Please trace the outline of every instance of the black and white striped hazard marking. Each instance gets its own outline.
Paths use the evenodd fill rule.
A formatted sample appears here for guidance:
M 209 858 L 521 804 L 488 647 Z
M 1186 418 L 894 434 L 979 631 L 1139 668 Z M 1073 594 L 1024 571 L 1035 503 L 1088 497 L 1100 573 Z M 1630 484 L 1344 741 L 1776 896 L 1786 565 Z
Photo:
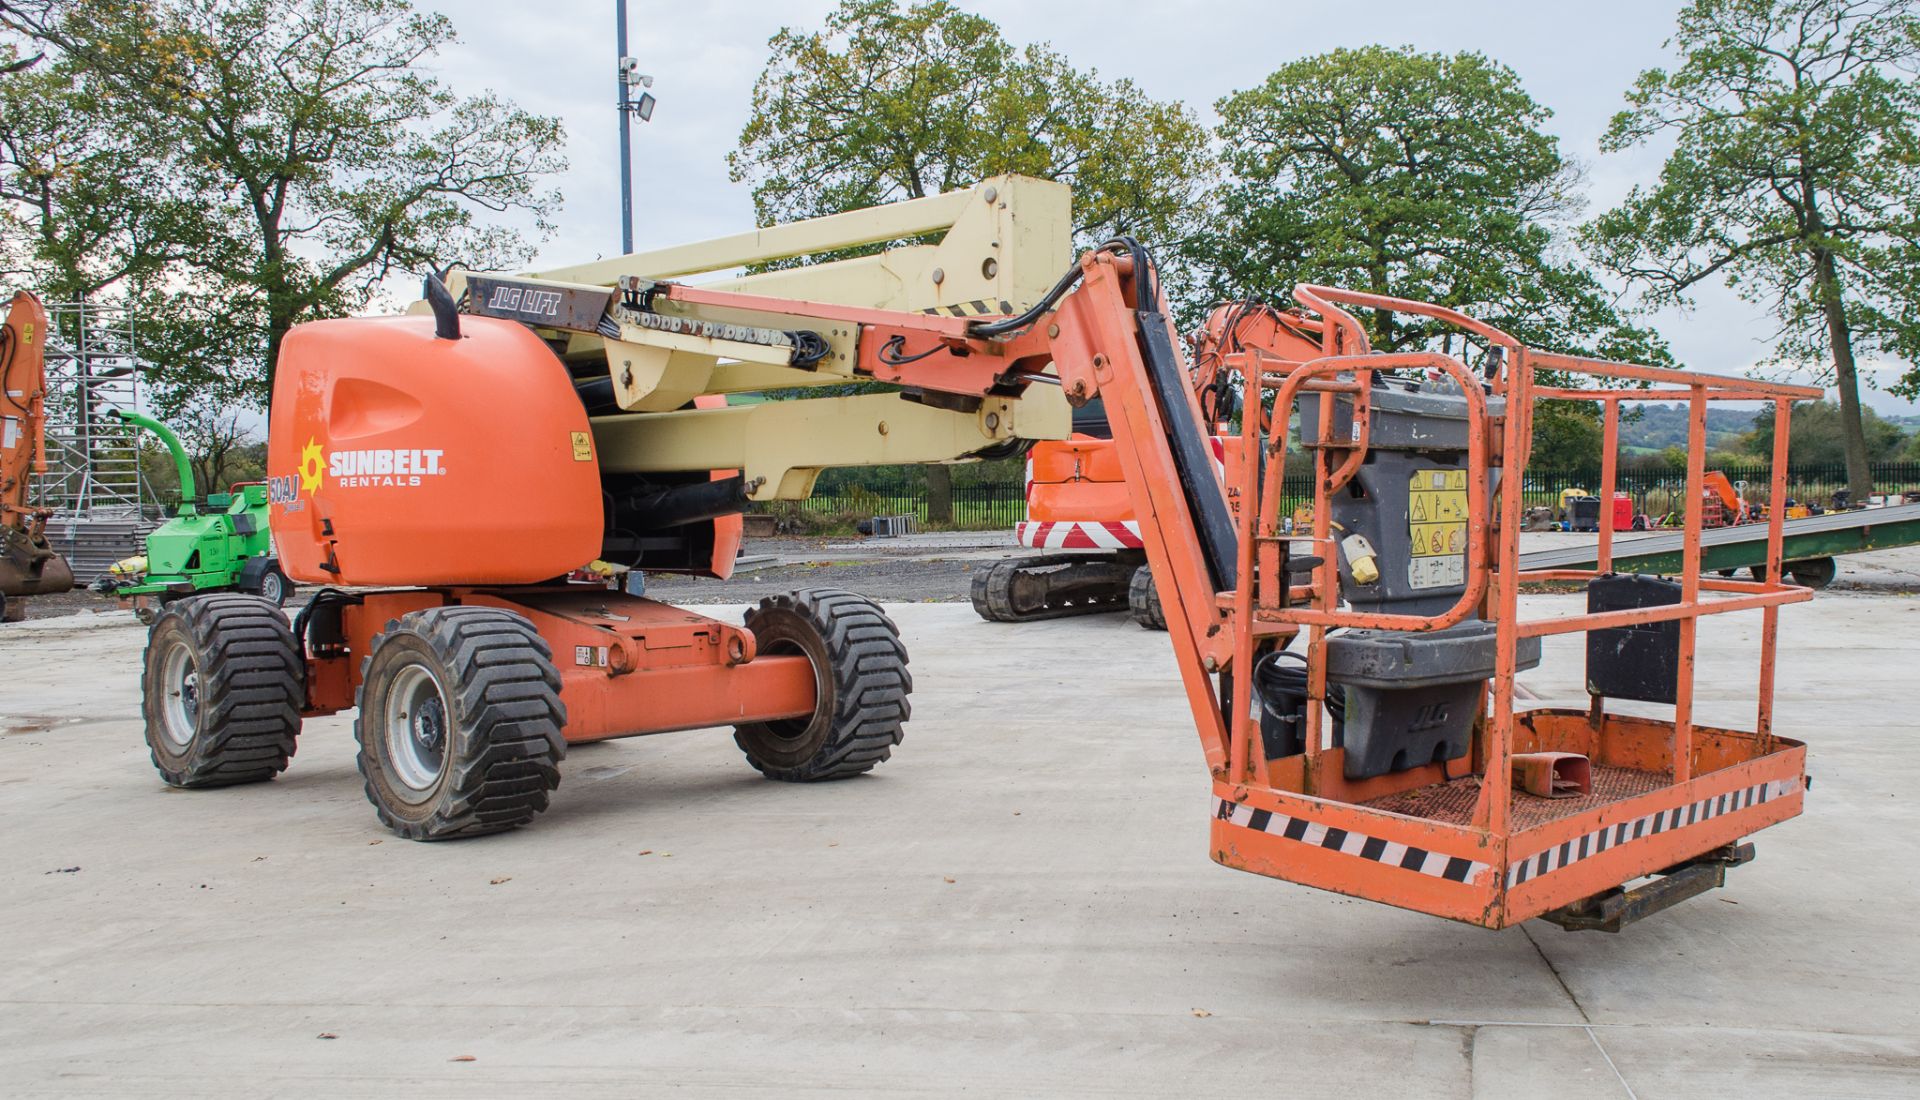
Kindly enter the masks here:
M 1010 302 L 1001 299 L 997 303 L 984 300 L 973 300 L 942 307 L 932 307 L 922 310 L 924 314 L 939 315 L 943 314 L 955 317 L 965 317 L 1007 315 L 1014 313 L 1014 308 Z
M 1486 863 L 1417 848 L 1336 828 L 1222 799 L 1218 805 L 1217 816 L 1222 821 L 1301 843 L 1454 882 L 1472 884 L 1490 868 Z
M 1788 779 L 1769 781 L 1601 828 L 1510 863 L 1507 875 L 1507 887 L 1516 886 L 1568 865 L 1642 838 L 1690 826 L 1781 797 L 1791 791 L 1800 780 Z

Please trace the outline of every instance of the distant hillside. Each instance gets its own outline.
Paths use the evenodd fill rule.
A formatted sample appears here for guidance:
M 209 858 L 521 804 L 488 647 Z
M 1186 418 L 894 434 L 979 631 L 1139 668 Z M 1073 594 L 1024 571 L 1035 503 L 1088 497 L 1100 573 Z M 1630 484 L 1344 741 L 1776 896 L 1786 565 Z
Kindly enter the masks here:
M 1689 430 L 1687 406 L 1678 403 L 1624 406 L 1619 432 L 1621 448 L 1628 453 L 1661 451 L 1670 446 L 1686 447 Z M 1706 431 L 1709 450 L 1728 450 L 1737 448 L 1741 436 L 1752 430 L 1755 409 L 1710 408 L 1707 412 Z

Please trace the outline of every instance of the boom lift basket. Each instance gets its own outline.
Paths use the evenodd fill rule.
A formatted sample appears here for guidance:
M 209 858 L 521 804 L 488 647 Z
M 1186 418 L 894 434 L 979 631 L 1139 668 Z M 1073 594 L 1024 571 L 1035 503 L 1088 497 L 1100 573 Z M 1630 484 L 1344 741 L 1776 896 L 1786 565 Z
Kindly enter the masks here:
M 1211 845 L 1214 860 L 1233 867 L 1497 929 L 1542 915 L 1569 927 L 1617 929 L 1621 924 L 1718 884 L 1725 867 L 1751 856 L 1740 838 L 1801 812 L 1805 780 L 1805 746 L 1773 732 L 1772 698 L 1778 606 L 1811 598 L 1805 587 L 1701 577 L 1700 559 L 1705 409 L 1712 400 L 1768 400 L 1784 440 L 1792 401 L 1818 395 L 1813 389 L 1546 353 L 1443 307 L 1323 287 L 1300 287 L 1294 296 L 1322 324 L 1318 358 L 1251 347 L 1226 358 L 1246 383 L 1246 408 L 1301 409 L 1298 429 L 1273 414 L 1262 447 L 1242 446 L 1226 489 L 1259 506 L 1239 510 L 1239 583 L 1217 597 L 1228 609 L 1236 670 L 1300 638 L 1305 642 L 1305 733 L 1294 753 L 1269 757 L 1261 736 L 1257 677 L 1221 677 L 1228 739 L 1216 767 Z M 1545 618 L 1520 617 L 1519 586 L 1542 581 L 1610 589 L 1611 525 L 1600 525 L 1597 569 L 1521 571 L 1518 546 L 1534 411 L 1546 399 L 1600 403 L 1605 437 L 1599 499 L 1612 499 L 1620 401 L 1663 398 L 1686 401 L 1692 415 L 1685 551 L 1674 600 Z M 1459 582 L 1453 599 L 1386 600 L 1354 574 L 1354 546 L 1334 524 L 1362 493 L 1363 470 L 1394 462 L 1394 419 L 1373 407 L 1401 391 L 1383 386 L 1388 370 L 1464 400 L 1464 482 L 1458 484 Z M 1341 704 L 1339 651 L 1355 637 L 1437 640 L 1479 620 L 1488 633 L 1492 660 L 1482 672 L 1465 752 L 1355 770 L 1352 696 L 1346 698 L 1345 745 L 1335 736 L 1327 704 Z M 1679 638 L 1670 719 L 1617 713 L 1596 693 L 1585 708 L 1516 709 L 1514 675 L 1537 659 L 1545 636 L 1671 623 Z M 1756 725 L 1750 733 L 1693 721 L 1696 628 L 1699 616 L 1757 609 L 1763 613 Z M 1427 353 L 1371 354 L 1364 330 L 1342 306 L 1418 315 L 1463 331 L 1489 348 L 1484 379 L 1456 358 Z M 1577 754 L 1592 764 L 1589 790 L 1558 798 L 1533 795 L 1509 782 L 1516 755 Z M 1291 433 L 1313 467 L 1312 532 L 1283 532 L 1280 500 Z M 1398 555 L 1423 530 L 1403 499 L 1374 519 L 1388 529 Z M 1782 511 L 1774 510 L 1767 577 L 1779 577 Z M 1309 575 L 1288 574 L 1287 558 L 1305 553 L 1319 559 Z M 1784 499 L 1785 453 L 1774 463 L 1774 499 Z M 1588 669 L 1590 685 L 1620 680 L 1617 669 Z M 1652 389 L 1608 389 L 1623 382 L 1650 383 Z M 1656 884 L 1628 889 L 1634 879 L 1657 875 Z M 1589 389 L 1563 382 L 1578 376 L 1596 380 Z M 1381 561 L 1388 575 L 1409 563 Z

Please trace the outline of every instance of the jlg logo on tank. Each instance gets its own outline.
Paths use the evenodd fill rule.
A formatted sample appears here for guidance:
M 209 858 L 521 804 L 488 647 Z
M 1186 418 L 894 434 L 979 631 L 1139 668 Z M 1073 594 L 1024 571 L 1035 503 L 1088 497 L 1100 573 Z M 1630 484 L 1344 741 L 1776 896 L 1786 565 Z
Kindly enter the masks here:
M 303 496 L 310 496 L 319 491 L 330 477 L 336 488 L 407 488 L 421 486 L 426 478 L 444 476 L 448 471 L 443 462 L 445 450 L 425 448 L 385 448 L 327 451 L 311 437 L 302 451 L 302 460 L 297 474 L 269 477 L 269 500 L 290 512 L 304 509 Z

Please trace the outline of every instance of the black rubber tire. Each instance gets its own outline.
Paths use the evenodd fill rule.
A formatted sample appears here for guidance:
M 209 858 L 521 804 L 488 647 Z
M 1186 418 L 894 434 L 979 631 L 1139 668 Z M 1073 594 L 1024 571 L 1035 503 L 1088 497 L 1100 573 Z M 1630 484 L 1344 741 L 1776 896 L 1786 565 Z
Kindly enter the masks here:
M 498 608 L 450 606 L 411 612 L 386 624 L 363 663 L 354 728 L 365 792 L 383 824 L 403 838 L 426 841 L 494 833 L 525 825 L 546 808 L 560 778 L 559 763 L 565 756 L 565 710 L 559 698 L 560 680 L 547 643 L 524 616 Z M 424 787 L 412 788 L 400 777 L 387 736 L 387 698 L 396 678 L 410 667 L 422 667 L 438 692 L 444 722 L 437 772 Z
M 296 749 L 304 700 L 305 659 L 282 613 L 258 596 L 222 593 L 172 601 L 155 616 L 143 660 L 142 702 L 145 736 L 155 767 L 168 785 L 186 788 L 214 787 L 270 780 L 285 769 Z M 192 682 L 181 676 L 177 691 L 172 691 L 171 652 L 183 648 Z M 169 701 L 183 699 L 179 711 Z
M 745 615 L 745 626 L 755 635 L 758 655 L 805 654 L 814 665 L 818 701 L 813 716 L 736 726 L 735 739 L 751 765 L 771 780 L 806 782 L 845 778 L 865 773 L 887 758 L 901 741 L 910 710 L 911 677 L 907 669 L 908 657 L 895 625 L 876 604 L 862 596 L 837 590 L 811 589 L 765 598 Z
M 284 607 L 293 587 L 292 582 L 278 566 L 277 561 L 272 561 L 261 576 L 258 594 L 278 607 Z
M 1144 629 L 1164 631 L 1167 627 L 1164 611 L 1149 566 L 1142 565 L 1133 573 L 1129 586 L 1129 611 L 1134 621 Z
M 1783 570 L 1795 584 L 1817 590 L 1826 588 L 1837 578 L 1838 570 L 1836 562 L 1831 556 L 1790 562 L 1783 566 Z

